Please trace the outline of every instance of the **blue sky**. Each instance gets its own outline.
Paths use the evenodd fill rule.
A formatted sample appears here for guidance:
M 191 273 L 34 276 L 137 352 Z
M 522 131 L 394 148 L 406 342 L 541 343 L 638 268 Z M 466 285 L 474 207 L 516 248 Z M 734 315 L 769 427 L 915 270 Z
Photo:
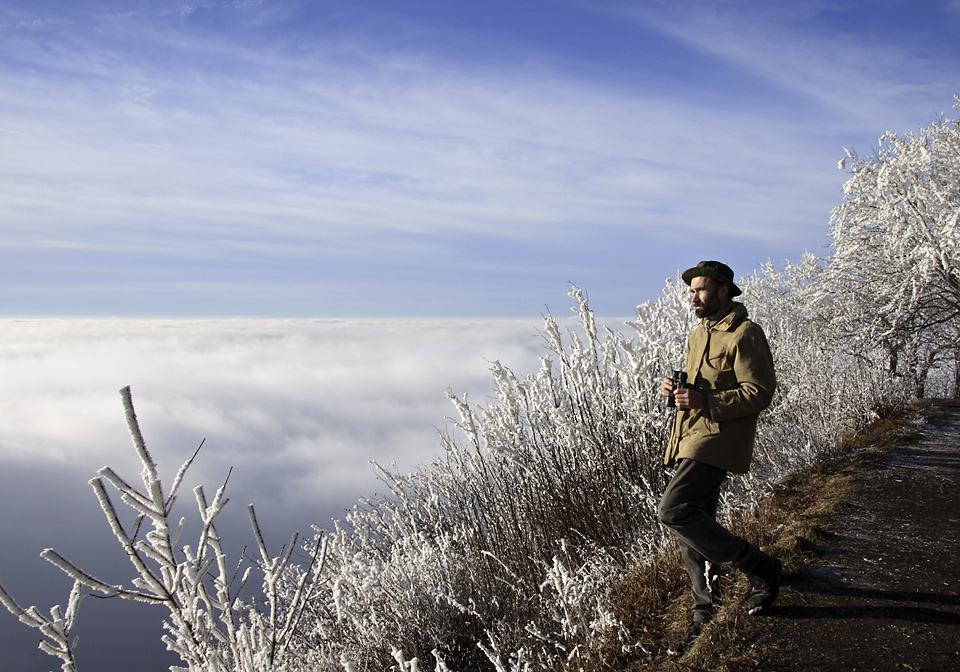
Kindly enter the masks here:
M 871 2 L 642 2 L 557 0 L 508 2 L 245 0 L 191 4 L 142 1 L 10 0 L 0 13 L 0 314 L 56 316 L 250 316 L 277 317 L 529 316 L 565 302 L 569 282 L 584 286 L 600 314 L 629 315 L 636 304 L 657 296 L 666 278 L 703 258 L 722 258 L 740 273 L 823 250 L 830 210 L 839 204 L 846 174 L 835 167 L 846 145 L 867 155 L 884 130 L 905 132 L 950 113 L 959 88 L 960 2 L 879 0 Z

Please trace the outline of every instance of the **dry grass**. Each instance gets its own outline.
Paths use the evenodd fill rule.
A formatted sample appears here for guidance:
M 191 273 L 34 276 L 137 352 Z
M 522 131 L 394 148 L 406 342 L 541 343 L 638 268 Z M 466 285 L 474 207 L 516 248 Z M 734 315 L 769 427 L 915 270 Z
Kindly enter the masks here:
M 751 652 L 753 619 L 746 616 L 741 599 L 748 589 L 746 578 L 736 572 L 726 571 L 721 578 L 721 593 L 724 597 L 715 617 L 689 652 L 677 660 L 665 655 L 668 644 L 684 632 L 689 623 L 689 593 L 686 576 L 677 551 L 624 578 L 611 592 L 611 609 L 640 647 L 625 653 L 619 643 L 607 645 L 597 670 L 677 672 L 688 671 L 736 672 L 754 668 L 757 662 Z M 831 515 L 843 510 L 858 487 L 859 477 L 877 458 L 899 443 L 912 423 L 906 414 L 898 414 L 880 420 L 842 443 L 834 458 L 787 480 L 749 518 L 732 523 L 731 530 L 781 559 L 786 576 L 802 572 L 814 550 L 829 540 Z M 789 604 L 797 599 L 797 595 L 786 586 L 781 592 L 778 604 Z

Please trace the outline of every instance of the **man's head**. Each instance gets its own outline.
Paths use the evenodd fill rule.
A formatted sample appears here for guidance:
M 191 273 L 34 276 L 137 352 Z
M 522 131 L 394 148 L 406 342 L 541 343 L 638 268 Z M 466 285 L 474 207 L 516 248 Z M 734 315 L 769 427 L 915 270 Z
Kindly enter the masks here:
M 732 269 L 723 263 L 715 261 L 701 261 L 697 266 L 684 272 L 681 277 L 691 288 L 693 305 L 698 318 L 710 317 L 717 314 L 727 307 L 733 297 L 740 295 L 742 291 L 733 283 L 734 275 Z

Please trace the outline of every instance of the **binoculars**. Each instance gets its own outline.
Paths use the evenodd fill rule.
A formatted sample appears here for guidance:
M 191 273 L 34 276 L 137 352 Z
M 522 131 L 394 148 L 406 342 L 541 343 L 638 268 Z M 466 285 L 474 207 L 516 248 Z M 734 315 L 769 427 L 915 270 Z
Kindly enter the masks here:
M 687 380 L 687 372 L 675 370 L 671 377 L 673 383 L 674 391 L 688 387 Z M 676 407 L 675 396 L 668 396 L 666 403 L 667 407 Z

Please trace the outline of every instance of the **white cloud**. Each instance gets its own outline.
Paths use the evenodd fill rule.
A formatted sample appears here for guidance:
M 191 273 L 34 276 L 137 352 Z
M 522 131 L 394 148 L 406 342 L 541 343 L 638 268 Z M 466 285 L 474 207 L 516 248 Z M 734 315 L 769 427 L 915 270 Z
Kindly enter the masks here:
M 117 389 L 129 383 L 144 437 L 167 488 L 180 465 L 206 439 L 178 501 L 175 514 L 196 520 L 193 485 L 202 483 L 210 497 L 233 467 L 226 493 L 232 500 L 217 524 L 233 559 L 252 541 L 245 506 L 254 503 L 269 544 L 276 550 L 295 530 L 309 535 L 311 524 L 328 525 L 361 498 L 383 492 L 369 460 L 412 472 L 442 452 L 437 432 L 456 411 L 443 394 L 446 387 L 483 403 L 494 390 L 489 361 L 497 358 L 520 374 L 537 370 L 544 350 L 537 320 L 248 320 L 10 319 L 1 319 L 0 376 L 0 507 L 3 511 L 0 580 L 20 602 L 46 608 L 65 599 L 70 586 L 36 556 L 42 548 L 53 547 L 96 575 L 126 582 L 131 574 L 86 482 L 107 464 L 132 483 L 138 483 L 141 467 L 131 446 Z M 143 655 L 161 649 L 157 613 L 110 612 L 84 603 L 84 642 L 80 652 L 90 660 L 120 655 L 110 644 L 112 633 L 128 633 L 129 647 Z M 35 644 L 21 646 L 26 630 L 0 612 L 0 642 L 16 649 L 13 659 L 30 661 Z
M 31 464 L 75 464 L 79 478 L 89 478 L 105 463 L 139 470 L 127 436 L 116 389 L 131 384 L 147 445 L 170 474 L 206 439 L 196 470 L 214 484 L 233 466 L 235 482 L 262 490 L 262 499 L 278 496 L 282 484 L 284 500 L 304 511 L 345 504 L 368 492 L 374 481 L 368 461 L 375 460 L 409 470 L 428 462 L 440 451 L 437 431 L 454 410 L 443 394 L 446 387 L 481 399 L 490 390 L 489 361 L 497 357 L 520 372 L 535 369 L 544 351 L 535 323 L 528 320 L 362 321 L 266 320 L 3 320 L 4 339 L 0 359 L 5 374 L 0 385 L 0 403 L 6 410 L 0 428 L 0 460 Z
M 132 449 L 117 389 L 131 384 L 141 429 L 167 489 L 180 465 L 206 440 L 180 494 L 174 513 L 196 520 L 193 486 L 203 484 L 209 498 L 233 467 L 226 493 L 231 501 L 217 525 L 233 559 L 252 541 L 245 506 L 253 502 L 269 544 L 276 550 L 295 530 L 310 535 L 310 524 L 328 526 L 359 500 L 384 491 L 368 461 L 375 460 L 408 472 L 426 465 L 442 452 L 438 429 L 452 429 L 443 418 L 456 412 L 443 393 L 447 387 L 475 402 L 484 402 L 494 389 L 489 362 L 497 358 L 520 374 L 539 369 L 539 357 L 545 354 L 537 320 L 244 320 L 8 319 L 0 319 L 4 339 L 0 343 L 0 461 L 3 546 L 0 550 L 0 581 L 22 602 L 46 608 L 65 599 L 69 587 L 36 556 L 42 548 L 53 547 L 96 575 L 126 582 L 131 574 L 86 482 L 107 464 L 132 483 L 138 483 L 141 466 Z M 80 652 L 95 661 L 99 645 L 105 646 L 104 660 L 111 660 L 110 636 L 115 632 L 129 632 L 129 646 L 145 655 L 160 646 L 158 616 L 122 611 L 105 615 L 96 606 L 84 607 L 85 632 L 98 634 Z M 34 646 L 20 647 L 25 627 L 0 612 L 0 642 L 27 661 Z

